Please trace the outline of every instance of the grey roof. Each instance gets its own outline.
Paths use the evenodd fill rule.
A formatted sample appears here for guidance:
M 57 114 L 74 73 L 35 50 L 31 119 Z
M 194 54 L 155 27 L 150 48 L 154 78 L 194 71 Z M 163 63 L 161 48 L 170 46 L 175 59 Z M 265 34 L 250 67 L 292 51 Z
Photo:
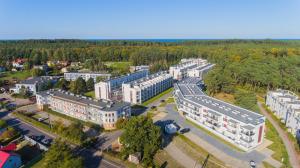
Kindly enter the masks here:
M 164 75 L 168 75 L 167 71 L 162 71 L 158 72 L 154 74 L 152 74 L 142 78 L 126 83 L 129 84 L 133 86 L 140 86 L 142 83 L 150 80 L 161 76 Z
M 125 75 L 115 77 L 111 77 L 110 79 L 105 80 L 105 82 L 109 82 L 117 79 L 121 79 L 124 78 L 124 82 L 128 82 L 129 81 L 125 80 L 127 76 L 129 76 L 135 74 L 141 73 L 145 71 L 148 72 L 150 71 L 147 69 L 142 69 L 137 71 L 136 71 L 132 73 L 129 73 Z
M 86 105 L 94 107 L 102 110 L 103 111 L 116 111 L 123 107 L 131 105 L 129 103 L 123 102 L 119 102 L 104 100 L 96 100 L 91 98 L 85 97 L 87 96 L 76 95 L 69 92 L 58 90 L 48 90 L 50 91 L 46 91 L 47 94 L 53 97 L 65 100 L 66 101 L 72 101 L 73 103 L 77 103 Z M 45 94 L 45 90 L 44 92 L 37 93 L 40 94 Z
M 215 65 L 210 63 L 208 64 L 207 64 L 204 66 L 197 67 L 196 70 L 201 70 L 199 71 L 204 70 L 206 70 L 204 69 L 210 68 L 214 66 Z
M 202 92 L 199 86 L 192 83 L 180 82 L 176 84 L 175 85 L 175 89 L 179 91 L 178 92 L 179 97 L 198 107 L 204 106 L 216 112 L 223 114 L 243 123 L 256 125 L 261 123 L 264 122 L 264 116 L 262 115 L 246 109 L 233 105 L 217 99 L 211 97 Z M 194 79 L 187 79 L 188 81 L 192 81 Z
M 60 77 L 54 76 L 39 76 L 41 77 L 36 77 L 24 80 L 19 83 L 20 84 L 35 84 L 41 82 L 45 82 L 51 80 L 57 79 Z

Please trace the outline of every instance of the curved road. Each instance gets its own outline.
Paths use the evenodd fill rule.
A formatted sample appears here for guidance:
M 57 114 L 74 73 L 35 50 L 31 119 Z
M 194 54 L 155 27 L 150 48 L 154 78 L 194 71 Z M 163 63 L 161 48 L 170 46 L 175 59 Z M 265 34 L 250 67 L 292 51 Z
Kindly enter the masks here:
M 291 164 L 293 168 L 299 168 L 300 166 L 299 158 L 298 157 L 297 153 L 293 144 L 289 139 L 287 133 L 278 125 L 277 121 L 275 121 L 272 117 L 265 109 L 262 105 L 261 102 L 257 102 L 258 106 L 263 115 L 267 118 L 274 127 L 283 141 L 284 144 L 287 150 L 289 157 L 290 164 Z

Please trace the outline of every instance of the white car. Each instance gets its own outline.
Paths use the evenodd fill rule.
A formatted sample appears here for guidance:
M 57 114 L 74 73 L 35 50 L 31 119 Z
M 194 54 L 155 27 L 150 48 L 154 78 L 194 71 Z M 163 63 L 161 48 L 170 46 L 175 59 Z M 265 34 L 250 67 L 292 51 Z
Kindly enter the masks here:
M 252 168 L 256 168 L 256 164 L 255 161 L 252 160 L 248 163 L 250 163 L 250 167 Z

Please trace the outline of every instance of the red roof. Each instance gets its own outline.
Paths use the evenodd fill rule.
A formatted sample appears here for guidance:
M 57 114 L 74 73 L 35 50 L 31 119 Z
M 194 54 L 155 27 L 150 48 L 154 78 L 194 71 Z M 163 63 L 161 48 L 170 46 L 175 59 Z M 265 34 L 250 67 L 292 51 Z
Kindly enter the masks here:
M 12 143 L 8 145 L 0 148 L 1 151 L 12 151 L 16 150 L 17 146 L 15 143 Z
M 0 167 L 4 167 L 3 166 L 7 160 L 10 156 L 10 153 L 5 152 L 1 151 L 0 152 Z

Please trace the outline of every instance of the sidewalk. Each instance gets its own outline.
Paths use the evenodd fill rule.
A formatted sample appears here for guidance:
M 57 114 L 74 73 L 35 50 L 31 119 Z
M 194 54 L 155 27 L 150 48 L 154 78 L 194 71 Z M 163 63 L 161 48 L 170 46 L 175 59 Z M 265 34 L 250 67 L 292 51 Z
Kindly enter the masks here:
M 264 108 L 261 103 L 262 102 L 257 102 L 259 108 L 262 113 L 270 122 L 274 127 L 278 133 L 280 137 L 281 137 L 286 148 L 289 156 L 289 160 L 291 165 L 295 168 L 299 168 L 300 166 L 299 157 L 296 152 L 293 144 L 289 139 L 287 133 L 278 125 L 277 121 L 275 121 L 272 117 Z

